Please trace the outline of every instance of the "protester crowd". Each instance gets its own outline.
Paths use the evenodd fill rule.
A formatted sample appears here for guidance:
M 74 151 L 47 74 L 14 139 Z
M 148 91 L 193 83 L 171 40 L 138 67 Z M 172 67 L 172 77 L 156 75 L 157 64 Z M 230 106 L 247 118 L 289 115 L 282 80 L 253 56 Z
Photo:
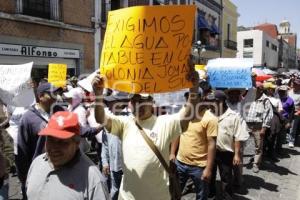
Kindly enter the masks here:
M 266 160 L 277 161 L 282 151 L 282 145 L 286 143 L 292 149 L 296 143 L 300 125 L 300 75 L 294 74 L 288 76 L 275 76 L 262 82 L 256 82 L 256 74 L 252 73 L 253 88 L 244 89 L 212 89 L 209 84 L 209 80 L 199 79 L 196 73 L 189 76 L 194 86 L 185 94 L 186 102 L 178 113 L 165 113 L 162 108 L 156 106 L 154 97 L 150 94 L 129 94 L 104 88 L 104 79 L 99 74 L 95 74 L 93 81 L 82 80 L 72 77 L 64 88 L 57 88 L 43 79 L 39 83 L 33 84 L 37 102 L 25 108 L 13 107 L 0 103 L 0 200 L 8 199 L 9 173 L 16 173 L 21 183 L 23 199 L 120 199 L 155 200 L 178 199 L 192 187 L 196 194 L 196 199 L 201 200 L 219 196 L 223 199 L 233 199 L 235 190 L 243 184 L 243 149 L 249 137 L 254 137 L 255 149 L 253 160 L 253 172 L 258 174 L 262 163 Z M 216 183 L 217 171 L 221 174 L 221 193 L 217 195 Z M 97 152 L 97 159 L 92 161 L 88 156 L 91 151 Z

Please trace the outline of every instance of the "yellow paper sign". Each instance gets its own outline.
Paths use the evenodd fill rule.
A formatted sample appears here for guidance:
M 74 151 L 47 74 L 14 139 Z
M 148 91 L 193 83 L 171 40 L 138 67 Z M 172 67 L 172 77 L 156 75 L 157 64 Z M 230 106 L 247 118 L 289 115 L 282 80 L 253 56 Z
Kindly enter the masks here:
M 64 87 L 66 84 L 67 66 L 66 64 L 62 64 L 50 63 L 48 69 L 48 82 L 52 84 L 57 87 Z
M 186 80 L 186 75 L 189 70 L 188 61 L 191 50 L 191 46 L 193 38 L 193 33 L 195 10 L 195 6 L 139 6 L 126 8 L 109 12 L 107 26 L 101 55 L 100 68 L 100 73 L 107 78 L 106 87 L 117 90 L 132 93 L 156 93 L 174 91 L 179 89 L 191 87 L 191 83 Z

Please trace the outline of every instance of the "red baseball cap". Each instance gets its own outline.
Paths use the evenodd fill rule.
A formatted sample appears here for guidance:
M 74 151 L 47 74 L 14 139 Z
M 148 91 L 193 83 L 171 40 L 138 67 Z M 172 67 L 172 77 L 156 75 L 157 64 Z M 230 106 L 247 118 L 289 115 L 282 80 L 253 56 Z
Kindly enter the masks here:
M 44 136 L 50 136 L 61 139 L 67 139 L 72 137 L 75 135 L 80 135 L 80 128 L 77 114 L 71 112 L 65 111 L 59 111 L 61 112 L 57 112 L 53 115 L 51 117 L 46 128 L 42 129 L 39 133 L 39 135 Z

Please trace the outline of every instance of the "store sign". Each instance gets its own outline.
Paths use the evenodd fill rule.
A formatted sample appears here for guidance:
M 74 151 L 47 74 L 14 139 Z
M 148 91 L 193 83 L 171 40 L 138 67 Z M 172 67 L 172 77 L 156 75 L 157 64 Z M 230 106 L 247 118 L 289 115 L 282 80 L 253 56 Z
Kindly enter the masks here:
M 55 48 L 42 47 L 36 46 L 22 45 L 2 44 L 0 42 L 0 55 L 4 55 L 25 56 L 38 57 L 65 58 L 80 58 L 80 51 L 71 49 Z

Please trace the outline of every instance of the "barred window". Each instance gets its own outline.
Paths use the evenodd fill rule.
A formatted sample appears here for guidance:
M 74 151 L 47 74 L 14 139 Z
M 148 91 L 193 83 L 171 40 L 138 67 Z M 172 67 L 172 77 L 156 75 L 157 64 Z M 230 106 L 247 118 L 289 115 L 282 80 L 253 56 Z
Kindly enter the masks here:
M 149 5 L 149 0 L 128 0 L 128 6 L 132 6 L 143 5 Z
M 23 0 L 23 14 L 29 15 L 32 16 L 39 17 L 43 18 L 50 19 L 51 16 L 50 11 L 50 0 Z
M 16 0 L 16 12 L 20 14 L 26 15 L 43 18 L 46 19 L 57 20 L 61 20 L 62 18 L 62 13 L 63 9 L 62 8 L 63 4 L 63 0 Z

